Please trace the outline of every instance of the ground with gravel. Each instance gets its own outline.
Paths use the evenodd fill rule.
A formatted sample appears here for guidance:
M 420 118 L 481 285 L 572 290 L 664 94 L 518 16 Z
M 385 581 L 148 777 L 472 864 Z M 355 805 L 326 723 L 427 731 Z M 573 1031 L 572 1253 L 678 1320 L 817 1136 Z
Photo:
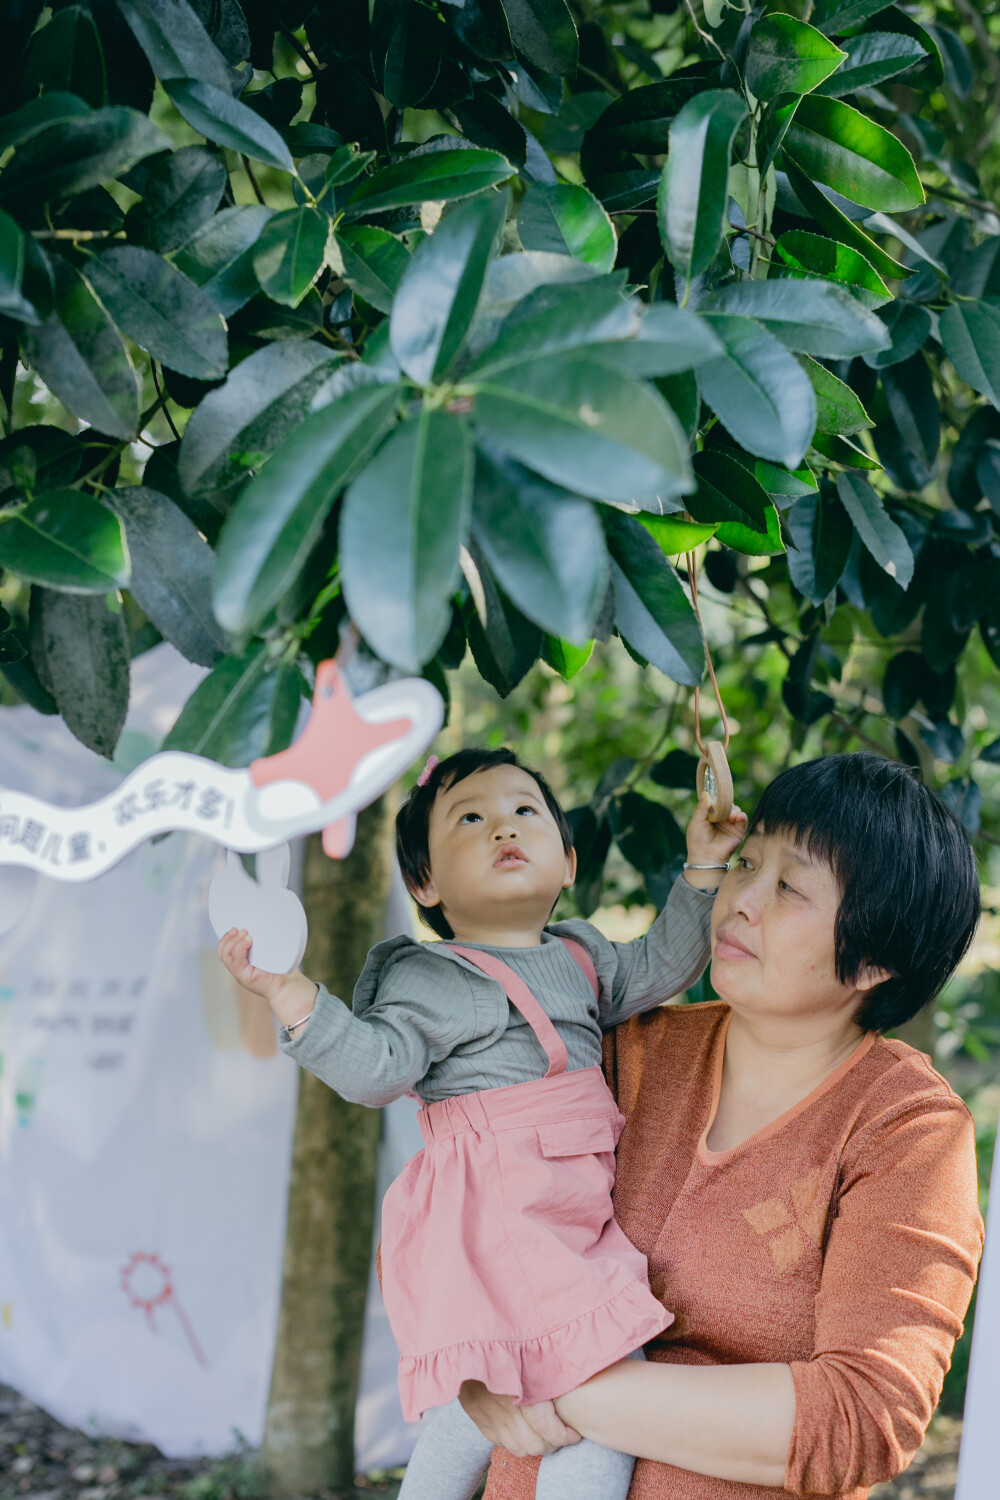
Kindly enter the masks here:
M 63 1427 L 33 1403 L 0 1385 L 0 1500 L 130 1500 L 134 1497 L 153 1496 L 179 1500 L 266 1500 L 269 1488 L 251 1450 L 220 1460 L 167 1460 L 154 1447 L 92 1437 L 78 1430 Z M 941 1417 L 934 1422 L 924 1446 L 905 1475 L 872 1491 L 872 1500 L 953 1500 L 961 1423 Z M 398 1491 L 398 1476 L 382 1475 L 359 1479 L 350 1491 L 331 1492 L 322 1500 L 393 1500 Z

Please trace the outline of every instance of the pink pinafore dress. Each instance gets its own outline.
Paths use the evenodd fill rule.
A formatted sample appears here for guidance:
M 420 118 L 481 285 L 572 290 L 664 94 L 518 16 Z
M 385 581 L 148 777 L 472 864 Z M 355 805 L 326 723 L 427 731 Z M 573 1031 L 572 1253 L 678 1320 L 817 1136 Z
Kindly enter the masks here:
M 494 1393 L 511 1395 L 520 1403 L 554 1399 L 647 1342 L 674 1320 L 649 1290 L 646 1260 L 621 1231 L 613 1216 L 614 1150 L 624 1122 L 599 1067 L 566 1072 L 567 1049 L 537 999 L 518 974 L 493 955 L 451 944 L 453 950 L 502 984 L 509 1001 L 529 1024 L 549 1062 L 543 1079 L 462 1095 L 425 1106 L 418 1117 L 425 1146 L 392 1184 L 383 1204 L 382 1271 L 385 1306 L 401 1355 L 398 1383 L 407 1421 L 456 1397 L 464 1380 L 479 1379 Z M 597 978 L 590 957 L 578 943 L 562 938 L 596 990 Z

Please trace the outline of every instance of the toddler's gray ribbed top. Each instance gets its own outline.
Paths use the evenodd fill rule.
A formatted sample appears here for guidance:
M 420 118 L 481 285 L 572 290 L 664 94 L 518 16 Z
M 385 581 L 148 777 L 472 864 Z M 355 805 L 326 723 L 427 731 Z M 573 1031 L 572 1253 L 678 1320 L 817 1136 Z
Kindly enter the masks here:
M 501 985 L 441 943 L 421 943 L 399 936 L 373 947 L 354 992 L 353 1011 L 321 985 L 313 1013 L 283 1050 L 346 1099 L 376 1108 L 413 1090 L 426 1103 L 483 1089 L 512 1085 L 544 1077 L 548 1063 L 529 1026 L 507 1000 Z M 545 929 L 539 946 L 516 948 L 464 944 L 498 956 L 523 979 L 553 1022 L 568 1051 L 568 1071 L 600 1065 L 602 1031 L 660 1003 L 692 984 L 708 963 L 710 918 L 714 894 L 695 890 L 681 876 L 646 935 L 629 943 L 610 942 L 589 921 L 569 920 Z M 597 1001 L 588 979 L 558 937 L 559 932 L 580 942 L 592 956 L 601 986 Z

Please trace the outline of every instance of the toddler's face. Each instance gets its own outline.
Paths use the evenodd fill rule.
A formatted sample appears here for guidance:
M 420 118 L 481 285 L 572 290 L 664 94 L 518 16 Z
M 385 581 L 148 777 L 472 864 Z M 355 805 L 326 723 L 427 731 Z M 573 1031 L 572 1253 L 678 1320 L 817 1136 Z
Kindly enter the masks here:
M 565 853 L 558 827 L 535 780 L 520 768 L 504 765 L 476 773 L 439 794 L 431 809 L 428 833 L 431 879 L 416 897 L 425 905 L 441 904 L 455 934 L 505 907 L 521 921 L 536 921 L 540 932 L 561 889 L 572 884 L 575 873 L 575 853 Z

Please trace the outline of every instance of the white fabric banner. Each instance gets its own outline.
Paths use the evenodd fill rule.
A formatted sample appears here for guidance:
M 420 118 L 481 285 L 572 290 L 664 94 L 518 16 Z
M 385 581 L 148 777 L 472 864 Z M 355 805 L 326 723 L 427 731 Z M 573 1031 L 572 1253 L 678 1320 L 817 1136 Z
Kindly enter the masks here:
M 1000 1148 L 995 1148 L 992 1168 L 984 1255 L 980 1272 L 955 1500 L 995 1500 L 1000 1489 L 997 1420 L 1000 1413 Z
M 217 961 L 206 906 L 207 883 L 225 857 L 217 846 L 190 834 L 142 846 L 93 883 L 68 886 L 13 867 L 0 872 L 0 1377 L 72 1426 L 155 1444 L 170 1457 L 218 1453 L 261 1440 L 277 1322 L 297 1069 L 277 1049 L 273 1024 L 264 1002 L 240 989 Z M 72 807 L 106 794 L 156 746 L 202 673 L 163 645 L 133 663 L 133 703 L 114 766 L 83 749 L 60 722 L 26 708 L 0 711 L 0 785 Z M 374 1284 L 358 1428 L 360 1468 L 405 1461 L 413 1445 L 395 1398 L 396 1356 Z M 399 1165 L 418 1146 L 412 1106 L 403 1100 L 388 1114 L 387 1147 Z

